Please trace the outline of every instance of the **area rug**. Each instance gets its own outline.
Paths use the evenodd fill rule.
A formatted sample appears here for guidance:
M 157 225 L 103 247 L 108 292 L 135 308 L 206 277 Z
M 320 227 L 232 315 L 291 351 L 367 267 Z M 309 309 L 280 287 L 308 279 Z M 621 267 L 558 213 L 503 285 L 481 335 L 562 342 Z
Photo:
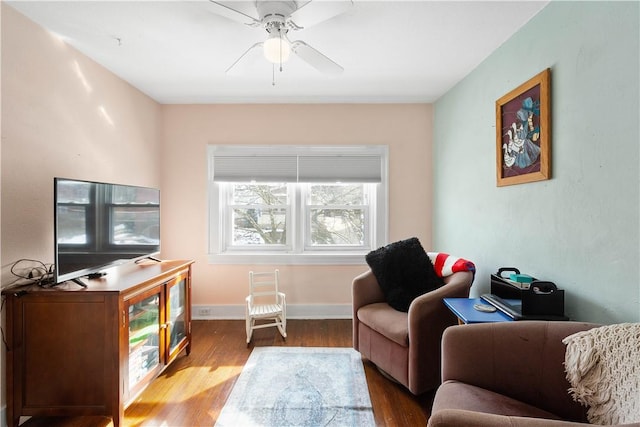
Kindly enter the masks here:
M 370 398 L 360 354 L 350 348 L 284 347 L 260 347 L 253 350 L 236 383 L 216 423 L 215 427 L 258 426 L 374 426 L 374 420 Z

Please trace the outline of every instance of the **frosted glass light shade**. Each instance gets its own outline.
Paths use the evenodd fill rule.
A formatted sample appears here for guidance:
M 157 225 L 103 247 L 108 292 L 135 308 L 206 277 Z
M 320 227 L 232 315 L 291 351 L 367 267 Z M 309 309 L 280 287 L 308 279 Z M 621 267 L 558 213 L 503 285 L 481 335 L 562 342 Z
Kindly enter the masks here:
M 276 64 L 282 63 L 286 62 L 289 58 L 291 50 L 291 47 L 288 41 L 275 35 L 275 36 L 269 38 L 264 42 L 263 46 L 265 58 L 270 62 Z

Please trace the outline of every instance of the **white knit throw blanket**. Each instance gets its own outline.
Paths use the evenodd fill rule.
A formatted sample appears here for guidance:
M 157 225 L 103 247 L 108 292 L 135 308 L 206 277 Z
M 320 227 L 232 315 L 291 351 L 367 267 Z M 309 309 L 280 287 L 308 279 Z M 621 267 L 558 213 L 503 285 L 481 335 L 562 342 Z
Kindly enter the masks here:
M 575 400 L 588 407 L 587 417 L 590 423 L 604 425 L 640 422 L 640 323 L 623 323 L 596 328 L 566 337 L 563 341 L 567 346 L 565 357 L 565 368 L 567 379 L 571 385 L 569 391 Z

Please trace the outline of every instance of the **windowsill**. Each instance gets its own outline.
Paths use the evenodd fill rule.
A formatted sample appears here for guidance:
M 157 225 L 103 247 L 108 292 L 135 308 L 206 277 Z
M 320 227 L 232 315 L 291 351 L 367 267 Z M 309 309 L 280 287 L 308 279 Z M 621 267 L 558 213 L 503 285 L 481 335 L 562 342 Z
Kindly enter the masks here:
M 230 265 L 242 264 L 269 265 L 279 264 L 277 265 L 366 265 L 365 257 L 366 252 L 358 253 L 349 252 L 347 253 L 339 253 L 335 252 L 327 253 L 308 253 L 302 254 L 280 253 L 271 253 L 258 252 L 254 253 L 233 253 L 209 254 L 208 259 L 210 264 Z

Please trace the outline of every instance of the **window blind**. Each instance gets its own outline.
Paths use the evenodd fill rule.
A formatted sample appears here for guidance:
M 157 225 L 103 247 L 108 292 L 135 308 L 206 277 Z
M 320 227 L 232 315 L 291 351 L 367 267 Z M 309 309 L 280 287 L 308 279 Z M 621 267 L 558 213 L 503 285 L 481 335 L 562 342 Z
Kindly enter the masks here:
M 378 183 L 382 182 L 382 159 L 381 155 L 271 155 L 234 155 L 225 153 L 224 155 L 214 155 L 212 177 L 215 182 L 299 182 L 303 183 L 316 182 L 357 182 Z
M 213 169 L 213 180 L 219 182 L 296 182 L 297 178 L 297 156 L 263 156 L 225 155 L 223 156 L 214 156 Z
M 298 182 L 368 182 L 377 183 L 381 182 L 381 160 L 380 156 L 367 156 L 340 155 L 336 156 L 298 156 Z

